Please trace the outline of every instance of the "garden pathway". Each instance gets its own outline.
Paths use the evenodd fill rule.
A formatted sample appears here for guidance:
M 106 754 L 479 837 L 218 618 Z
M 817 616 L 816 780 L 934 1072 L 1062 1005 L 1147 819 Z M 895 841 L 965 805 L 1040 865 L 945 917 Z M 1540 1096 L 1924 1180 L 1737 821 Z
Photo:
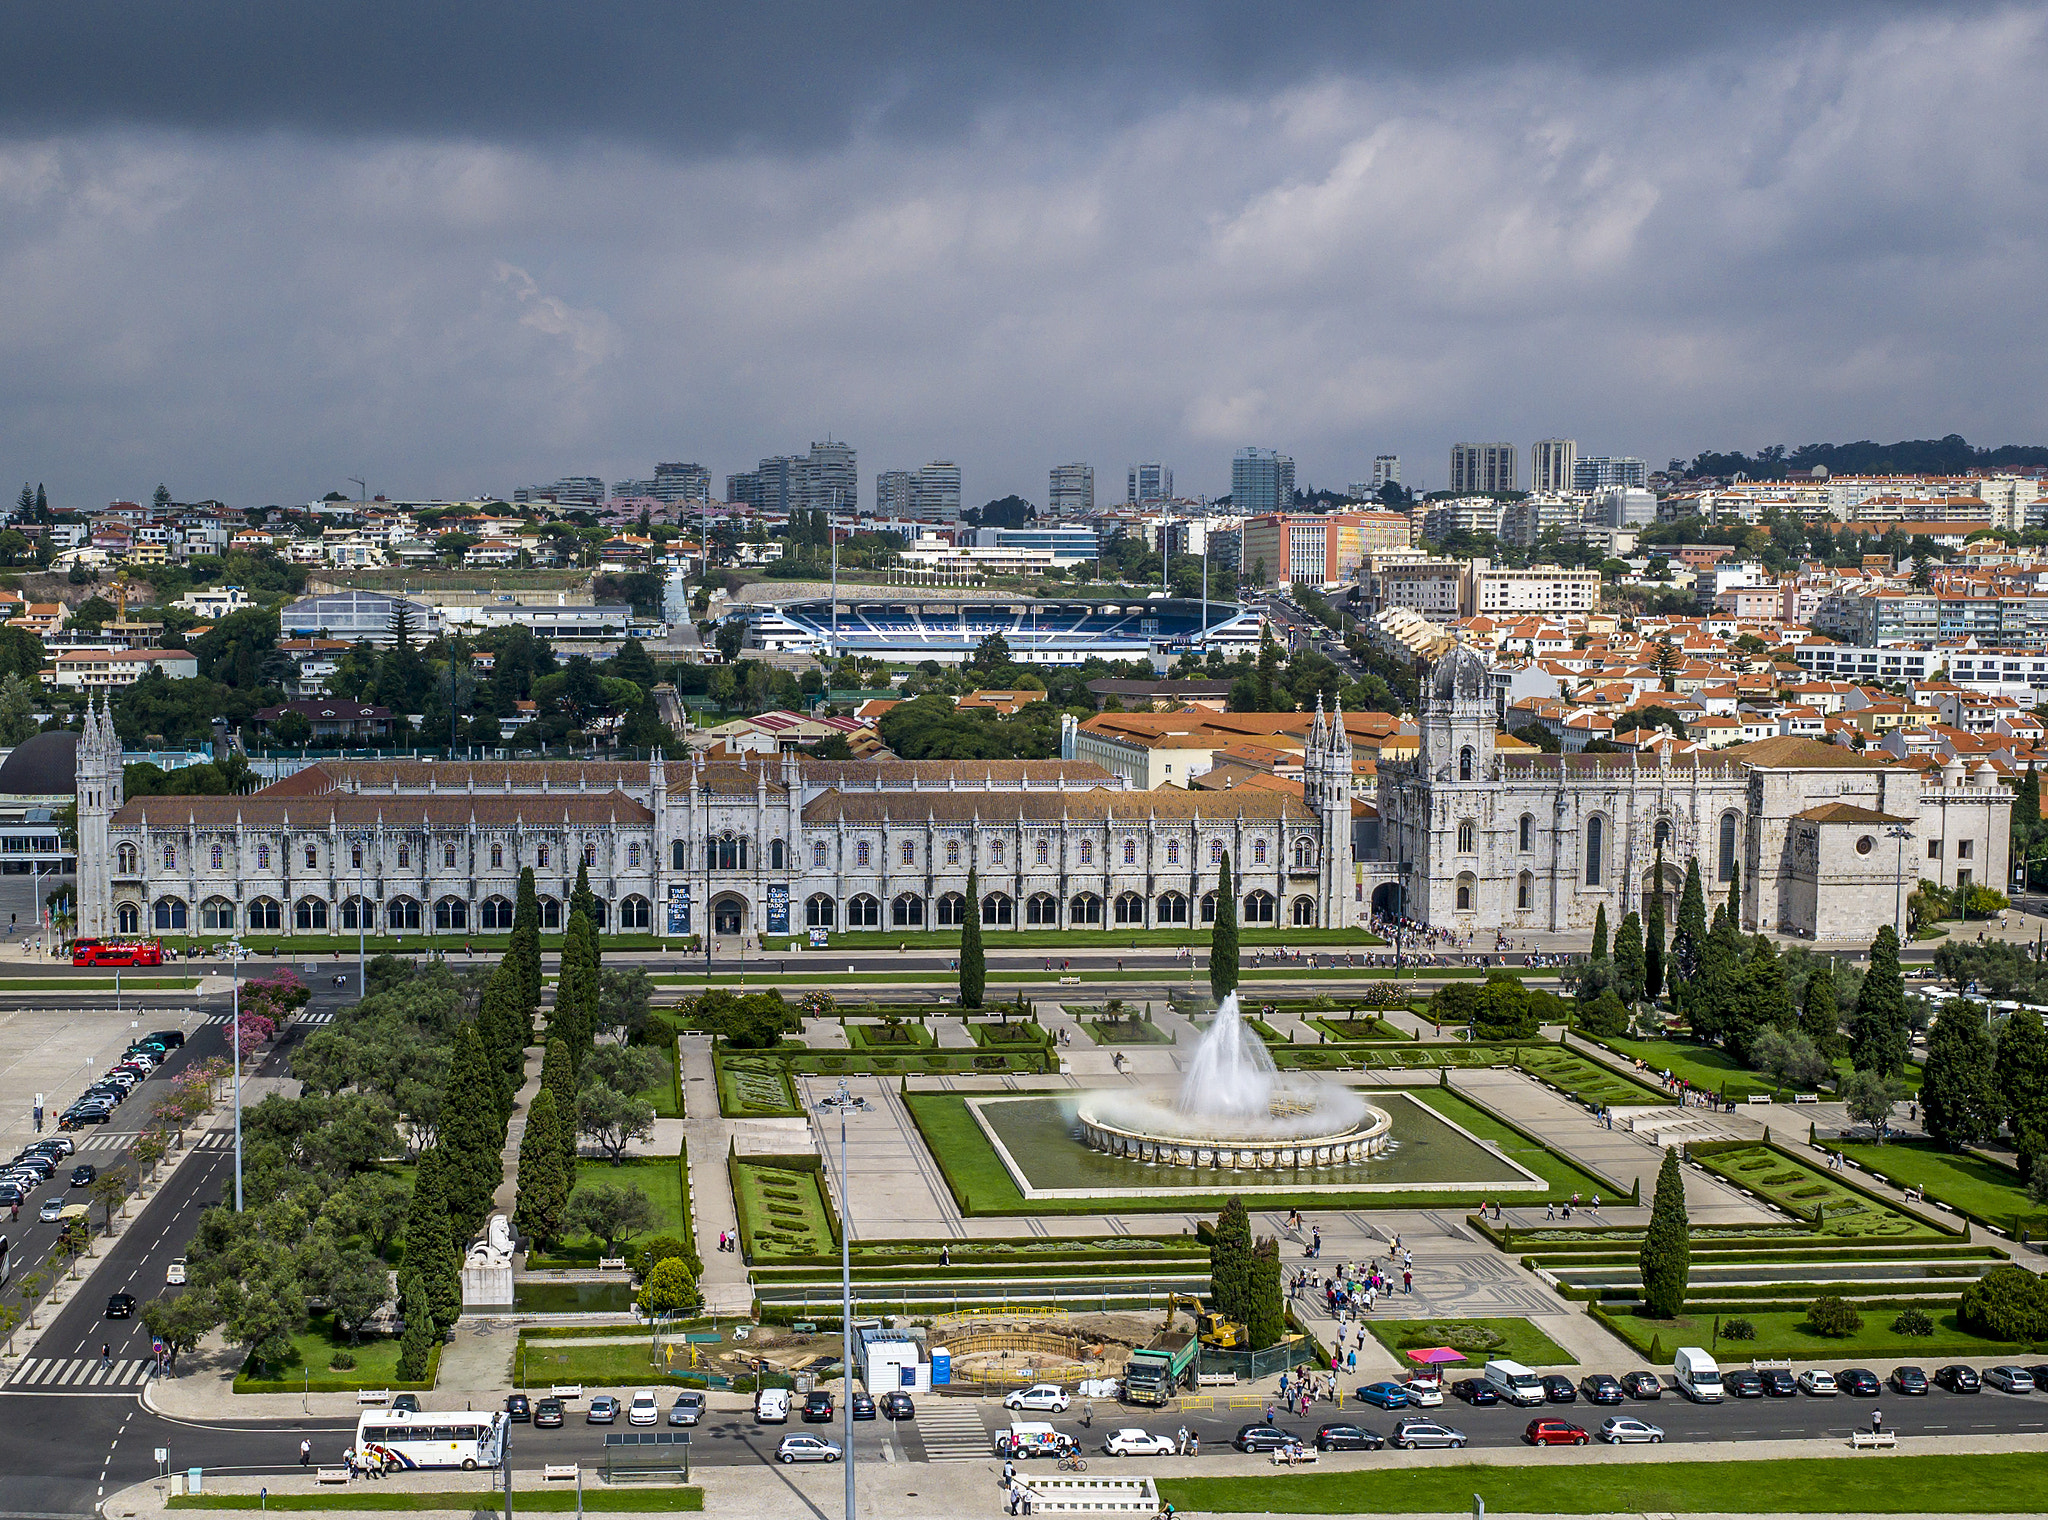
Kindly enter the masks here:
M 745 1313 L 752 1305 L 752 1292 L 741 1253 L 717 1250 L 719 1232 L 737 1232 L 737 1214 L 725 1160 L 737 1126 L 720 1115 L 710 1036 L 685 1033 L 678 1040 L 687 1118 L 657 1122 L 657 1132 L 670 1125 L 676 1131 L 668 1154 L 676 1154 L 687 1140 L 690 1162 L 689 1175 L 695 1237 L 705 1267 L 700 1283 L 709 1313 Z

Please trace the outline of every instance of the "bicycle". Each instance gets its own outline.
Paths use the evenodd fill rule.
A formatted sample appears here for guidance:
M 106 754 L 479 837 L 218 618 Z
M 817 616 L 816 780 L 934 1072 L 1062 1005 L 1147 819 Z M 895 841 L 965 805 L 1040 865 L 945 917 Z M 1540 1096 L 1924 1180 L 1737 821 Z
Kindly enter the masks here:
M 1062 1472 L 1082 1472 L 1086 1470 L 1087 1463 L 1085 1459 L 1077 1455 L 1068 1455 L 1060 1457 L 1057 1463 L 1057 1469 Z

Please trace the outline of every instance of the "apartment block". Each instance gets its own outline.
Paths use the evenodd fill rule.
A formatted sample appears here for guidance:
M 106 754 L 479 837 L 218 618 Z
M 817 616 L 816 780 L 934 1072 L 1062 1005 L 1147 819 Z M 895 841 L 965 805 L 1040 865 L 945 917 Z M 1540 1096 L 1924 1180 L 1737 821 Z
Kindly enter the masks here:
M 1513 443 L 1456 443 L 1451 449 L 1449 489 L 1457 494 L 1511 492 L 1518 490 L 1517 477 L 1518 450 Z

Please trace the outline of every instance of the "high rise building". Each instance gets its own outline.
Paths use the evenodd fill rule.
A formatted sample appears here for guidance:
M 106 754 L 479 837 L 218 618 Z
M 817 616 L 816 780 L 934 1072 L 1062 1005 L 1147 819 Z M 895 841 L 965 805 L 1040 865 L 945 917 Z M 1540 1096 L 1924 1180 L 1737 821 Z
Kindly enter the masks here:
M 765 512 L 781 515 L 794 511 L 830 510 L 851 511 L 857 504 L 857 453 L 851 445 L 828 440 L 824 443 L 813 442 L 807 455 L 778 456 L 762 459 L 756 471 L 747 476 L 728 477 L 728 500 L 747 502 Z M 735 489 L 752 492 L 748 496 L 734 495 Z M 676 466 L 684 470 L 696 467 Z
M 1593 492 L 1616 486 L 1642 487 L 1646 485 L 1647 469 L 1643 459 L 1624 456 L 1589 456 L 1577 460 L 1573 471 L 1572 489 L 1582 492 Z
M 952 461 L 932 461 L 917 471 L 914 505 L 915 516 L 923 520 L 959 520 L 962 501 L 961 469 Z
M 1372 469 L 1372 488 L 1376 492 L 1388 484 L 1400 485 L 1402 481 L 1401 466 L 1399 456 L 1383 454 L 1375 456 Z
M 1049 512 L 1055 518 L 1093 513 L 1095 491 L 1094 470 L 1087 463 L 1073 463 L 1054 467 L 1050 472 L 1048 503 Z
M 1126 502 L 1133 504 L 1151 503 L 1173 499 L 1173 474 L 1170 467 L 1157 461 L 1132 465 L 1129 471 Z
M 1376 549 L 1409 545 L 1409 521 L 1403 514 L 1383 512 L 1315 514 L 1281 513 L 1244 518 L 1238 546 L 1240 573 L 1264 589 L 1297 584 L 1316 588 L 1353 579 L 1364 556 Z
M 1238 451 L 1232 462 L 1232 511 L 1241 514 L 1267 514 L 1292 510 L 1294 496 L 1294 459 L 1271 449 L 1248 447 Z
M 693 463 L 657 463 L 654 474 L 654 489 L 650 494 L 665 502 L 702 502 L 708 500 L 711 476 L 707 467 Z
M 761 500 L 761 479 L 759 470 L 732 474 L 727 476 L 725 498 L 726 502 L 758 508 Z
M 811 510 L 820 509 L 851 513 L 858 505 L 857 452 L 851 445 L 828 438 L 825 443 L 811 443 L 805 474 L 802 506 Z
M 915 503 L 916 489 L 916 476 L 914 472 L 897 470 L 879 472 L 876 477 L 876 517 L 891 519 L 901 519 L 910 517 Z
M 1560 493 L 1575 489 L 1574 483 L 1577 445 L 1573 439 L 1540 439 L 1532 445 L 1530 490 L 1537 493 Z
M 1461 494 L 1517 491 L 1517 447 L 1511 443 L 1476 444 L 1472 443 L 1456 443 L 1451 449 L 1449 490 Z

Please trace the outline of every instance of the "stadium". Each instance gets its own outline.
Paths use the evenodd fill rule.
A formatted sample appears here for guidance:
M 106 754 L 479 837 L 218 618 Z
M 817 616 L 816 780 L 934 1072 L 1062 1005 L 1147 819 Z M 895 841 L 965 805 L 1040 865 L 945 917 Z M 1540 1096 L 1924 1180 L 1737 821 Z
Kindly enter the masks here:
M 1188 650 L 1215 648 L 1228 657 L 1257 648 L 1262 624 L 1259 613 L 1231 604 L 1165 598 L 1115 601 L 977 600 L 860 600 L 845 598 L 754 605 L 747 608 L 746 648 L 835 659 L 849 654 L 898 663 L 963 663 L 988 634 L 1001 634 L 1016 662 L 1075 666 L 1094 658 L 1109 660 L 1147 659 L 1161 667 Z

